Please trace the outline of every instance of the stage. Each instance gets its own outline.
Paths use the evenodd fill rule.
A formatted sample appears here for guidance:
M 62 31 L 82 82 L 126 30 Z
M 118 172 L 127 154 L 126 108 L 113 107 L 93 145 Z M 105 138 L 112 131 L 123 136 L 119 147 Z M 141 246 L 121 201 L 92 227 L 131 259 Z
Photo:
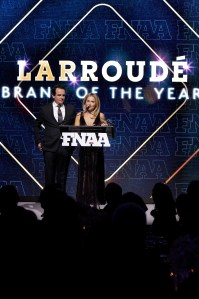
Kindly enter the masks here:
M 39 221 L 40 220 L 42 219 L 43 210 L 39 202 L 19 202 L 19 205 L 29 210 L 33 211 L 36 215 Z M 153 218 L 150 214 L 151 210 L 155 207 L 154 206 L 153 204 L 147 204 L 147 206 L 148 210 L 146 211 L 147 225 L 151 225 Z M 104 206 L 101 206 L 101 208 L 102 210 Z

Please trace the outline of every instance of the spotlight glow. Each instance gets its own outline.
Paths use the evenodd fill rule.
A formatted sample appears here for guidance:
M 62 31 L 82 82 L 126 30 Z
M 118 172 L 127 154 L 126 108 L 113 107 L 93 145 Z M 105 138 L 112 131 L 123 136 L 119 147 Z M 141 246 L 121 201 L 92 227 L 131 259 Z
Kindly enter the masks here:
M 80 75 L 77 75 L 76 77 L 75 73 L 72 79 L 73 80 L 68 81 L 70 82 L 69 85 L 73 85 L 75 87 L 79 85 L 80 79 Z

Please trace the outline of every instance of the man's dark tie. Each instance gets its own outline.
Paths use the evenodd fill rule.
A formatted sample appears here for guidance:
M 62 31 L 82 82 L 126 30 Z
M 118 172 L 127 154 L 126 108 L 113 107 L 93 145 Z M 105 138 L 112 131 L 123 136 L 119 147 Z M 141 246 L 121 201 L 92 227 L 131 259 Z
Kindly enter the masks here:
M 60 107 L 62 106 L 58 105 L 58 122 L 59 124 L 62 123 L 63 119 L 63 117 Z

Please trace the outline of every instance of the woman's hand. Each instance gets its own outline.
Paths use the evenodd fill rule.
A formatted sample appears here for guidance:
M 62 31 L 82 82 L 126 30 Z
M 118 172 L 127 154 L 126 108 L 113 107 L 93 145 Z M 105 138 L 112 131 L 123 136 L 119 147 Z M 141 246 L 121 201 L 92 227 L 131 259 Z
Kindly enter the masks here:
M 108 126 L 108 124 L 105 120 L 101 122 L 101 126 Z
M 38 148 L 41 152 L 42 150 L 42 143 L 38 143 Z

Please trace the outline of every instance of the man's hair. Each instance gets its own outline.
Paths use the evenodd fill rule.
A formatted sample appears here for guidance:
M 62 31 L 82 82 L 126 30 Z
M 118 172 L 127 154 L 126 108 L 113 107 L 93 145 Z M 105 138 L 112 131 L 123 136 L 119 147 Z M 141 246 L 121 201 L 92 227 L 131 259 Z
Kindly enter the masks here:
M 56 90 L 57 88 L 62 89 L 64 89 L 66 92 L 66 90 L 65 86 L 64 86 L 60 84 L 57 84 L 53 86 L 52 89 L 52 95 L 55 96 L 56 94 Z

